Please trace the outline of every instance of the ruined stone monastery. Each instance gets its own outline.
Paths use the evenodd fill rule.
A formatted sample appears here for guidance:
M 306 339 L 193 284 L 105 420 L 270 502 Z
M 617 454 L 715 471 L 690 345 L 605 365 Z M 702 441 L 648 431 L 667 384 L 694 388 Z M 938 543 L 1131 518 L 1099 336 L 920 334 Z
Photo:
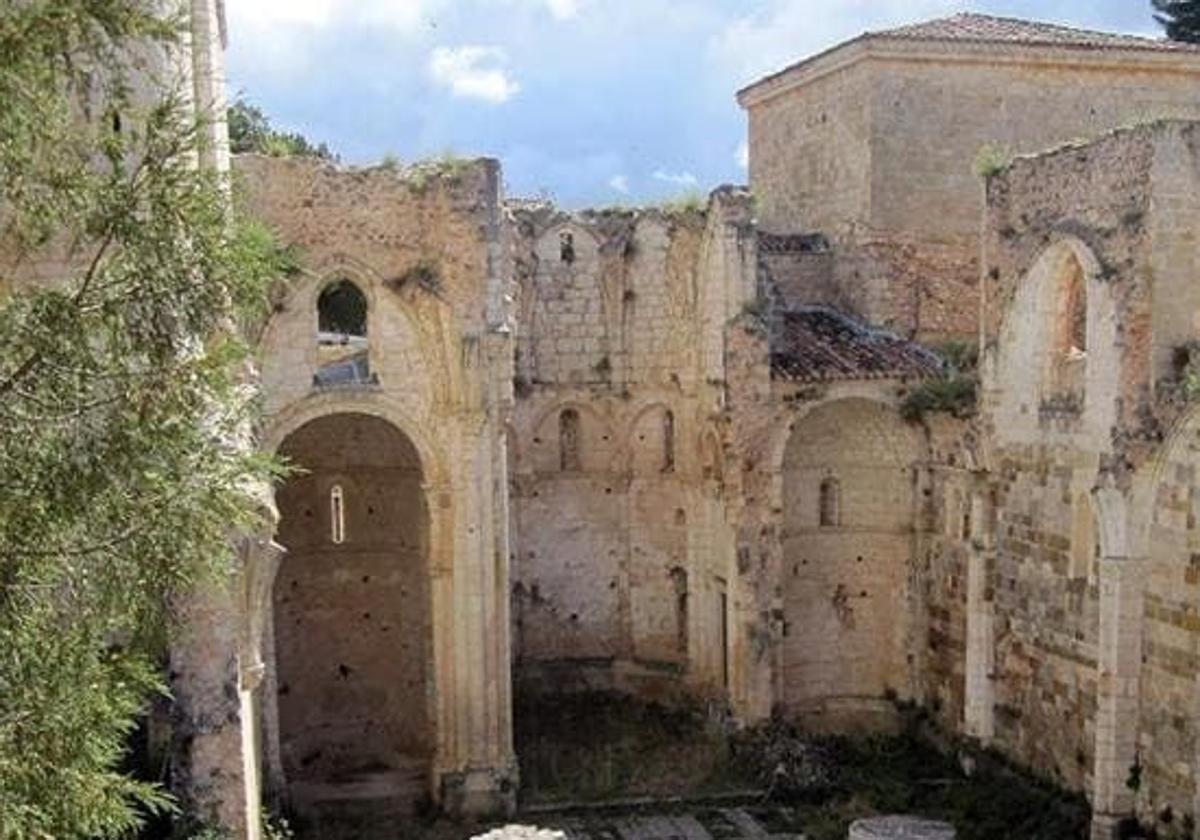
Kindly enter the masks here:
M 1200 70 L 1200 48 L 970 13 L 858 37 L 740 90 L 749 125 L 750 186 L 716 188 L 705 208 L 565 212 L 547 204 L 506 200 L 497 161 L 352 170 L 308 159 L 229 158 L 218 142 L 210 165 L 232 168 L 248 209 L 303 255 L 301 275 L 282 288 L 261 334 L 262 445 L 306 469 L 276 489 L 277 529 L 246 542 L 238 591 L 195 602 L 173 653 L 172 680 L 189 746 L 185 782 L 193 800 L 253 838 L 262 795 L 313 807 L 351 782 L 361 795 L 407 803 L 423 795 L 458 813 L 511 808 L 518 782 L 512 736 L 514 695 L 605 689 L 669 703 L 706 703 L 745 723 L 779 712 L 831 731 L 879 726 L 902 699 L 925 706 L 948 730 L 970 735 L 1090 798 L 1097 839 L 1128 813 L 1195 815 L 1200 796 L 1200 390 Z M 973 412 L 900 411 L 948 380 L 944 348 L 951 340 L 979 346 L 979 401 Z M 222 103 L 220 0 L 194 0 L 194 82 L 200 104 Z M 972 163 L 989 143 L 1017 155 L 980 173 Z

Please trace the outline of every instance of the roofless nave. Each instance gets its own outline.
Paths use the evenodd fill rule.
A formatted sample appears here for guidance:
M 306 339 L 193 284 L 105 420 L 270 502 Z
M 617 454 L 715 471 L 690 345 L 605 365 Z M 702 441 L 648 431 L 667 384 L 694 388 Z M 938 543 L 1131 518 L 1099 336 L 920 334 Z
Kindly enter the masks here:
M 750 187 L 716 189 L 705 212 L 563 212 L 504 201 L 491 160 L 416 179 L 384 168 L 350 171 L 307 160 L 235 158 L 248 209 L 304 253 L 304 276 L 283 294 L 262 336 L 265 446 L 308 468 L 277 490 L 278 531 L 247 547 L 242 592 L 195 607 L 195 633 L 174 652 L 175 691 L 191 732 L 187 779 L 193 798 L 251 837 L 262 790 L 316 810 L 350 778 L 390 808 L 427 793 L 453 812 L 509 808 L 517 783 L 511 734 L 513 688 L 546 693 L 605 686 L 649 698 L 711 698 L 748 722 L 779 708 L 823 728 L 863 727 L 887 715 L 893 694 L 935 709 L 940 721 L 1090 795 L 1098 838 L 1129 812 L 1194 814 L 1197 795 L 1198 422 L 1179 380 L 1197 333 L 1198 139 L 1200 52 L 1188 46 L 969 14 L 860 37 L 760 81 L 738 94 L 749 119 Z M 953 338 L 980 342 L 982 387 L 976 416 L 901 417 L 899 408 L 942 364 L 928 349 Z M 984 205 L 972 161 L 984 143 L 1032 154 L 988 174 Z M 195 43 L 220 68 L 219 38 L 201 27 Z M 1136 798 L 1125 780 L 1141 767 Z

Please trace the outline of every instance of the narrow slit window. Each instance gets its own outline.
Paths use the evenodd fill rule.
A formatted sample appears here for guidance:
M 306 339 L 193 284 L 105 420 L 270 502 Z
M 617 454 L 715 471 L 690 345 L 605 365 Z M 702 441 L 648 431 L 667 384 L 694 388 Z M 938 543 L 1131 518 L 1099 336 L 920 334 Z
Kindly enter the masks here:
M 663 472 L 672 472 L 675 467 L 675 417 L 672 411 L 668 410 L 664 413 L 663 424 Z
M 581 470 L 580 437 L 580 420 L 578 412 L 574 409 L 567 409 L 562 411 L 559 417 L 560 469 L 565 472 L 572 472 Z
M 821 527 L 837 527 L 841 525 L 840 494 L 840 484 L 837 478 L 829 477 L 821 482 L 819 490 L 819 522 Z
M 344 543 L 346 534 L 345 525 L 345 508 L 344 493 L 341 485 L 334 485 L 330 492 L 330 537 L 333 544 L 340 545 Z

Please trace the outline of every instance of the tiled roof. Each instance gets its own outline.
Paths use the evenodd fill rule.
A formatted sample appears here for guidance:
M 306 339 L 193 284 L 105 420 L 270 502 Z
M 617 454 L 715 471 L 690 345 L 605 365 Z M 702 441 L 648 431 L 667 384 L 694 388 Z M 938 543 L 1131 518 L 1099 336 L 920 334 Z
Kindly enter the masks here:
M 812 306 L 785 313 L 781 329 L 772 339 L 771 364 L 773 378 L 796 381 L 810 381 L 879 378 L 923 377 L 938 373 L 944 365 L 939 356 L 921 345 L 901 338 L 892 333 L 869 327 L 831 308 Z
M 1200 45 L 1142 36 L 1094 31 L 1041 22 L 972 13 L 961 13 L 951 16 L 880 31 L 870 31 L 810 56 L 753 82 L 739 91 L 739 97 L 765 88 L 798 70 L 809 66 L 850 46 L 876 42 L 901 41 L 991 45 L 1019 47 L 1055 47 L 1084 51 L 1129 50 L 1184 56 L 1194 59 L 1200 57 Z
M 962 13 L 951 16 L 867 34 L 879 37 L 921 40 L 937 40 L 1121 49 L 1144 49 L 1162 51 L 1200 52 L 1196 45 L 1163 39 L 1088 30 L 1041 22 L 973 13 Z

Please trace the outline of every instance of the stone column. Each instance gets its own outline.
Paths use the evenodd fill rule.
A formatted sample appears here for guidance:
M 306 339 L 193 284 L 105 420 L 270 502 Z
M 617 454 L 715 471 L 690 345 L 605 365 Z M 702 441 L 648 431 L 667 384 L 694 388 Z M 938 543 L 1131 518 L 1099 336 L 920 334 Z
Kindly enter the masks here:
M 205 821 L 230 831 L 234 837 L 258 840 L 260 833 L 261 783 L 257 692 L 265 669 L 261 657 L 261 643 L 272 584 L 283 552 L 267 535 L 243 539 L 238 546 L 239 572 L 224 586 L 208 585 L 192 593 L 177 607 L 177 632 L 170 649 L 170 685 L 174 699 L 172 784 L 190 812 Z
M 455 814 L 511 813 L 515 806 L 517 775 L 512 743 L 510 614 L 507 480 L 504 441 L 505 401 L 497 394 L 489 394 L 483 415 L 464 420 L 459 456 L 452 465 L 453 533 L 441 535 L 453 544 L 449 578 L 435 579 L 440 605 L 435 603 L 435 620 L 449 628 L 439 672 L 440 720 L 449 731 L 439 733 L 440 793 L 444 809 Z M 492 333 L 485 341 L 487 357 L 501 365 L 505 353 L 512 355 L 509 337 Z
M 968 552 L 964 721 L 966 733 L 986 744 L 994 737 L 994 609 L 990 585 L 995 559 L 994 521 L 990 492 L 985 489 L 971 494 L 971 532 Z
M 172 738 L 171 787 L 183 804 L 184 811 L 209 824 L 223 828 L 237 837 L 257 838 L 247 818 L 242 727 L 244 710 L 241 704 L 237 656 L 237 614 L 232 590 L 210 586 L 193 593 L 176 607 L 175 633 L 169 656 L 169 685 L 173 699 L 171 721 Z
M 1137 761 L 1137 732 L 1139 709 L 1139 687 L 1142 641 L 1144 563 L 1128 556 L 1127 521 L 1128 501 L 1115 488 L 1102 488 L 1095 491 L 1100 516 L 1101 558 L 1099 565 L 1099 612 L 1097 702 L 1095 729 L 1092 840 L 1112 840 L 1121 821 L 1133 812 L 1135 792 L 1126 784 Z
M 1097 700 L 1095 728 L 1095 752 L 1092 837 L 1096 840 L 1110 840 L 1115 837 L 1115 826 L 1133 811 L 1134 793 L 1126 783 L 1137 760 L 1137 736 L 1143 602 L 1142 564 L 1129 558 L 1106 556 L 1101 559 L 1099 571 L 1100 599 Z

